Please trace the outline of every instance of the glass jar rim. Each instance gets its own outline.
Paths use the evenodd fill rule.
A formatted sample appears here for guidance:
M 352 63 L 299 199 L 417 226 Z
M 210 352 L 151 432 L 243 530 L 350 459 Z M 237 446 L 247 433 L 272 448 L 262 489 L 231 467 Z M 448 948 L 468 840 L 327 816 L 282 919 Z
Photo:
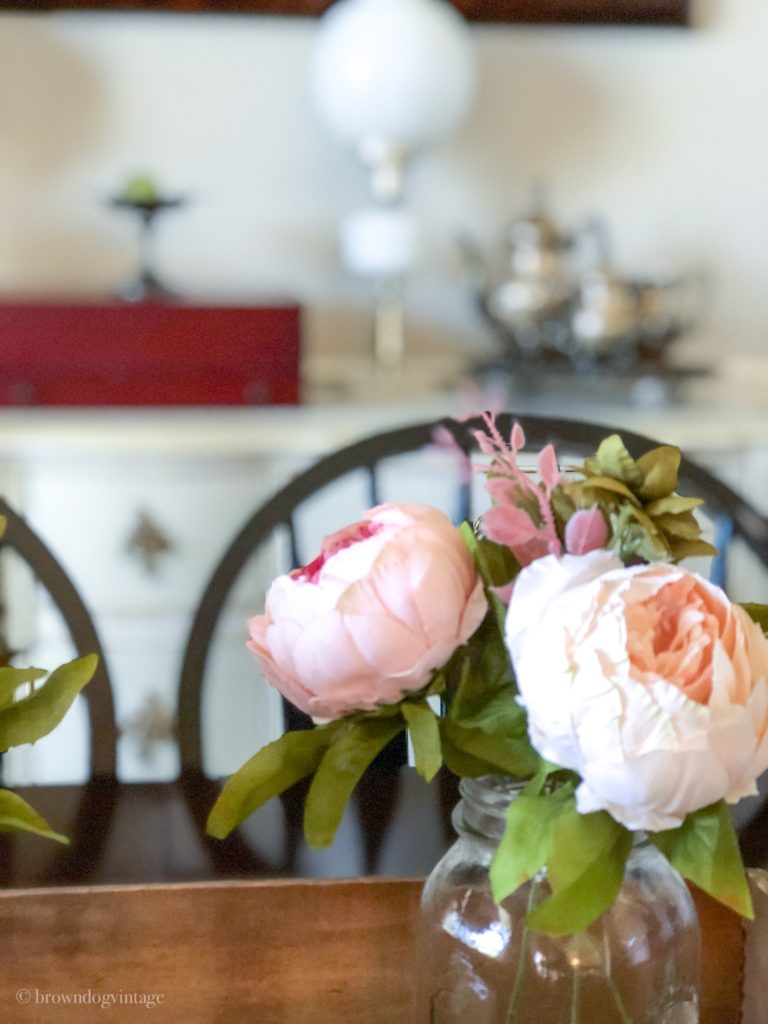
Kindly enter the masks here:
M 496 841 L 501 838 L 505 827 L 507 812 L 510 805 L 522 792 L 529 780 L 499 775 L 488 775 L 475 778 L 464 777 L 460 780 L 459 789 L 462 798 L 454 810 L 452 821 L 458 835 L 472 835 L 477 838 Z

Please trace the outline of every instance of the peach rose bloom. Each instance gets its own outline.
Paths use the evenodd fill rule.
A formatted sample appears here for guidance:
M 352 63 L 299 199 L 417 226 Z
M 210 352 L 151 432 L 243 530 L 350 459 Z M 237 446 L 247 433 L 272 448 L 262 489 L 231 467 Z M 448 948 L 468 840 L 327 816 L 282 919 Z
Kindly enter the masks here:
M 459 532 L 444 513 L 425 505 L 383 504 L 367 512 L 363 520 L 325 539 L 320 557 L 307 566 L 275 580 L 267 593 L 265 613 L 250 620 L 250 648 L 268 681 L 291 702 L 317 720 L 327 720 L 399 701 L 404 694 L 422 689 L 432 676 L 477 629 L 487 611 L 487 602 L 470 553 Z
M 583 814 L 604 809 L 630 829 L 662 830 L 679 826 L 687 814 L 724 798 L 731 803 L 756 792 L 755 779 L 768 767 L 768 640 L 743 609 L 731 604 L 722 590 L 681 567 L 663 563 L 624 567 L 616 556 L 601 549 L 582 556 L 544 557 L 524 569 L 516 581 L 506 623 L 506 637 L 522 698 L 528 711 L 531 743 L 544 758 L 577 772 L 583 780 L 577 791 L 577 807 Z

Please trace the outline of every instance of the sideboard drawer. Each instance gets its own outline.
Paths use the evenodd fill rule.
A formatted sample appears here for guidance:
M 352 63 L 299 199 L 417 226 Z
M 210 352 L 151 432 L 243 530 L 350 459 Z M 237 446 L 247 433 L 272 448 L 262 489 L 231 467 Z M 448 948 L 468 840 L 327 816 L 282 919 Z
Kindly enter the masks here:
M 31 524 L 65 566 L 86 601 L 99 614 L 151 615 L 191 611 L 225 546 L 250 513 L 284 480 L 284 469 L 268 457 L 250 459 L 211 457 L 180 459 L 122 457 L 115 461 L 102 456 L 81 460 L 76 459 L 37 463 L 24 482 L 22 505 Z

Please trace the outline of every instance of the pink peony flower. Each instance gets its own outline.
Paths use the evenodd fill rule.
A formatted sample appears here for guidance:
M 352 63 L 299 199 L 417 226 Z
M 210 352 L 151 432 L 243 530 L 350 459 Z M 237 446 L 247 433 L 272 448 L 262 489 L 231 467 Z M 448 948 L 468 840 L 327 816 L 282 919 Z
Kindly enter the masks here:
M 724 798 L 731 802 L 756 792 L 755 780 L 768 766 L 768 641 L 758 626 L 716 586 L 677 566 L 658 563 L 627 568 L 607 551 L 595 551 L 583 556 L 546 557 L 531 564 L 518 576 L 506 619 L 506 637 L 522 698 L 528 711 L 530 740 L 542 757 L 576 771 L 583 780 L 577 791 L 577 807 L 583 813 L 604 809 L 627 828 L 657 831 L 679 826 L 687 814 Z
M 292 703 L 316 719 L 334 719 L 349 713 L 397 702 L 403 694 L 424 688 L 434 670 L 444 665 L 456 648 L 467 641 L 481 623 L 488 606 L 470 554 L 460 534 L 443 513 L 424 505 L 384 504 L 367 512 L 363 520 L 325 539 L 320 557 L 304 568 L 278 578 L 268 590 L 265 614 L 250 619 L 250 647 L 266 678 Z

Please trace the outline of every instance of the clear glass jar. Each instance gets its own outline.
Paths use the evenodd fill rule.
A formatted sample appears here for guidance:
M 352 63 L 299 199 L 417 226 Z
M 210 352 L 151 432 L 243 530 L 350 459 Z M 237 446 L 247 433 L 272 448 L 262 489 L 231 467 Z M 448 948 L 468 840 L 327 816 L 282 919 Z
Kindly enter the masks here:
M 686 885 L 653 845 L 639 839 L 629 857 L 623 886 L 614 905 L 586 930 L 573 936 L 556 937 L 530 931 L 523 925 L 528 910 L 549 893 L 544 871 L 497 906 L 490 893 L 489 868 L 496 846 L 503 833 L 506 809 L 521 787 L 505 780 L 491 777 L 460 782 L 461 799 L 452 818 L 459 837 L 432 872 L 424 888 L 421 905 L 419 1024 L 698 1024 L 700 934 L 696 913 Z

